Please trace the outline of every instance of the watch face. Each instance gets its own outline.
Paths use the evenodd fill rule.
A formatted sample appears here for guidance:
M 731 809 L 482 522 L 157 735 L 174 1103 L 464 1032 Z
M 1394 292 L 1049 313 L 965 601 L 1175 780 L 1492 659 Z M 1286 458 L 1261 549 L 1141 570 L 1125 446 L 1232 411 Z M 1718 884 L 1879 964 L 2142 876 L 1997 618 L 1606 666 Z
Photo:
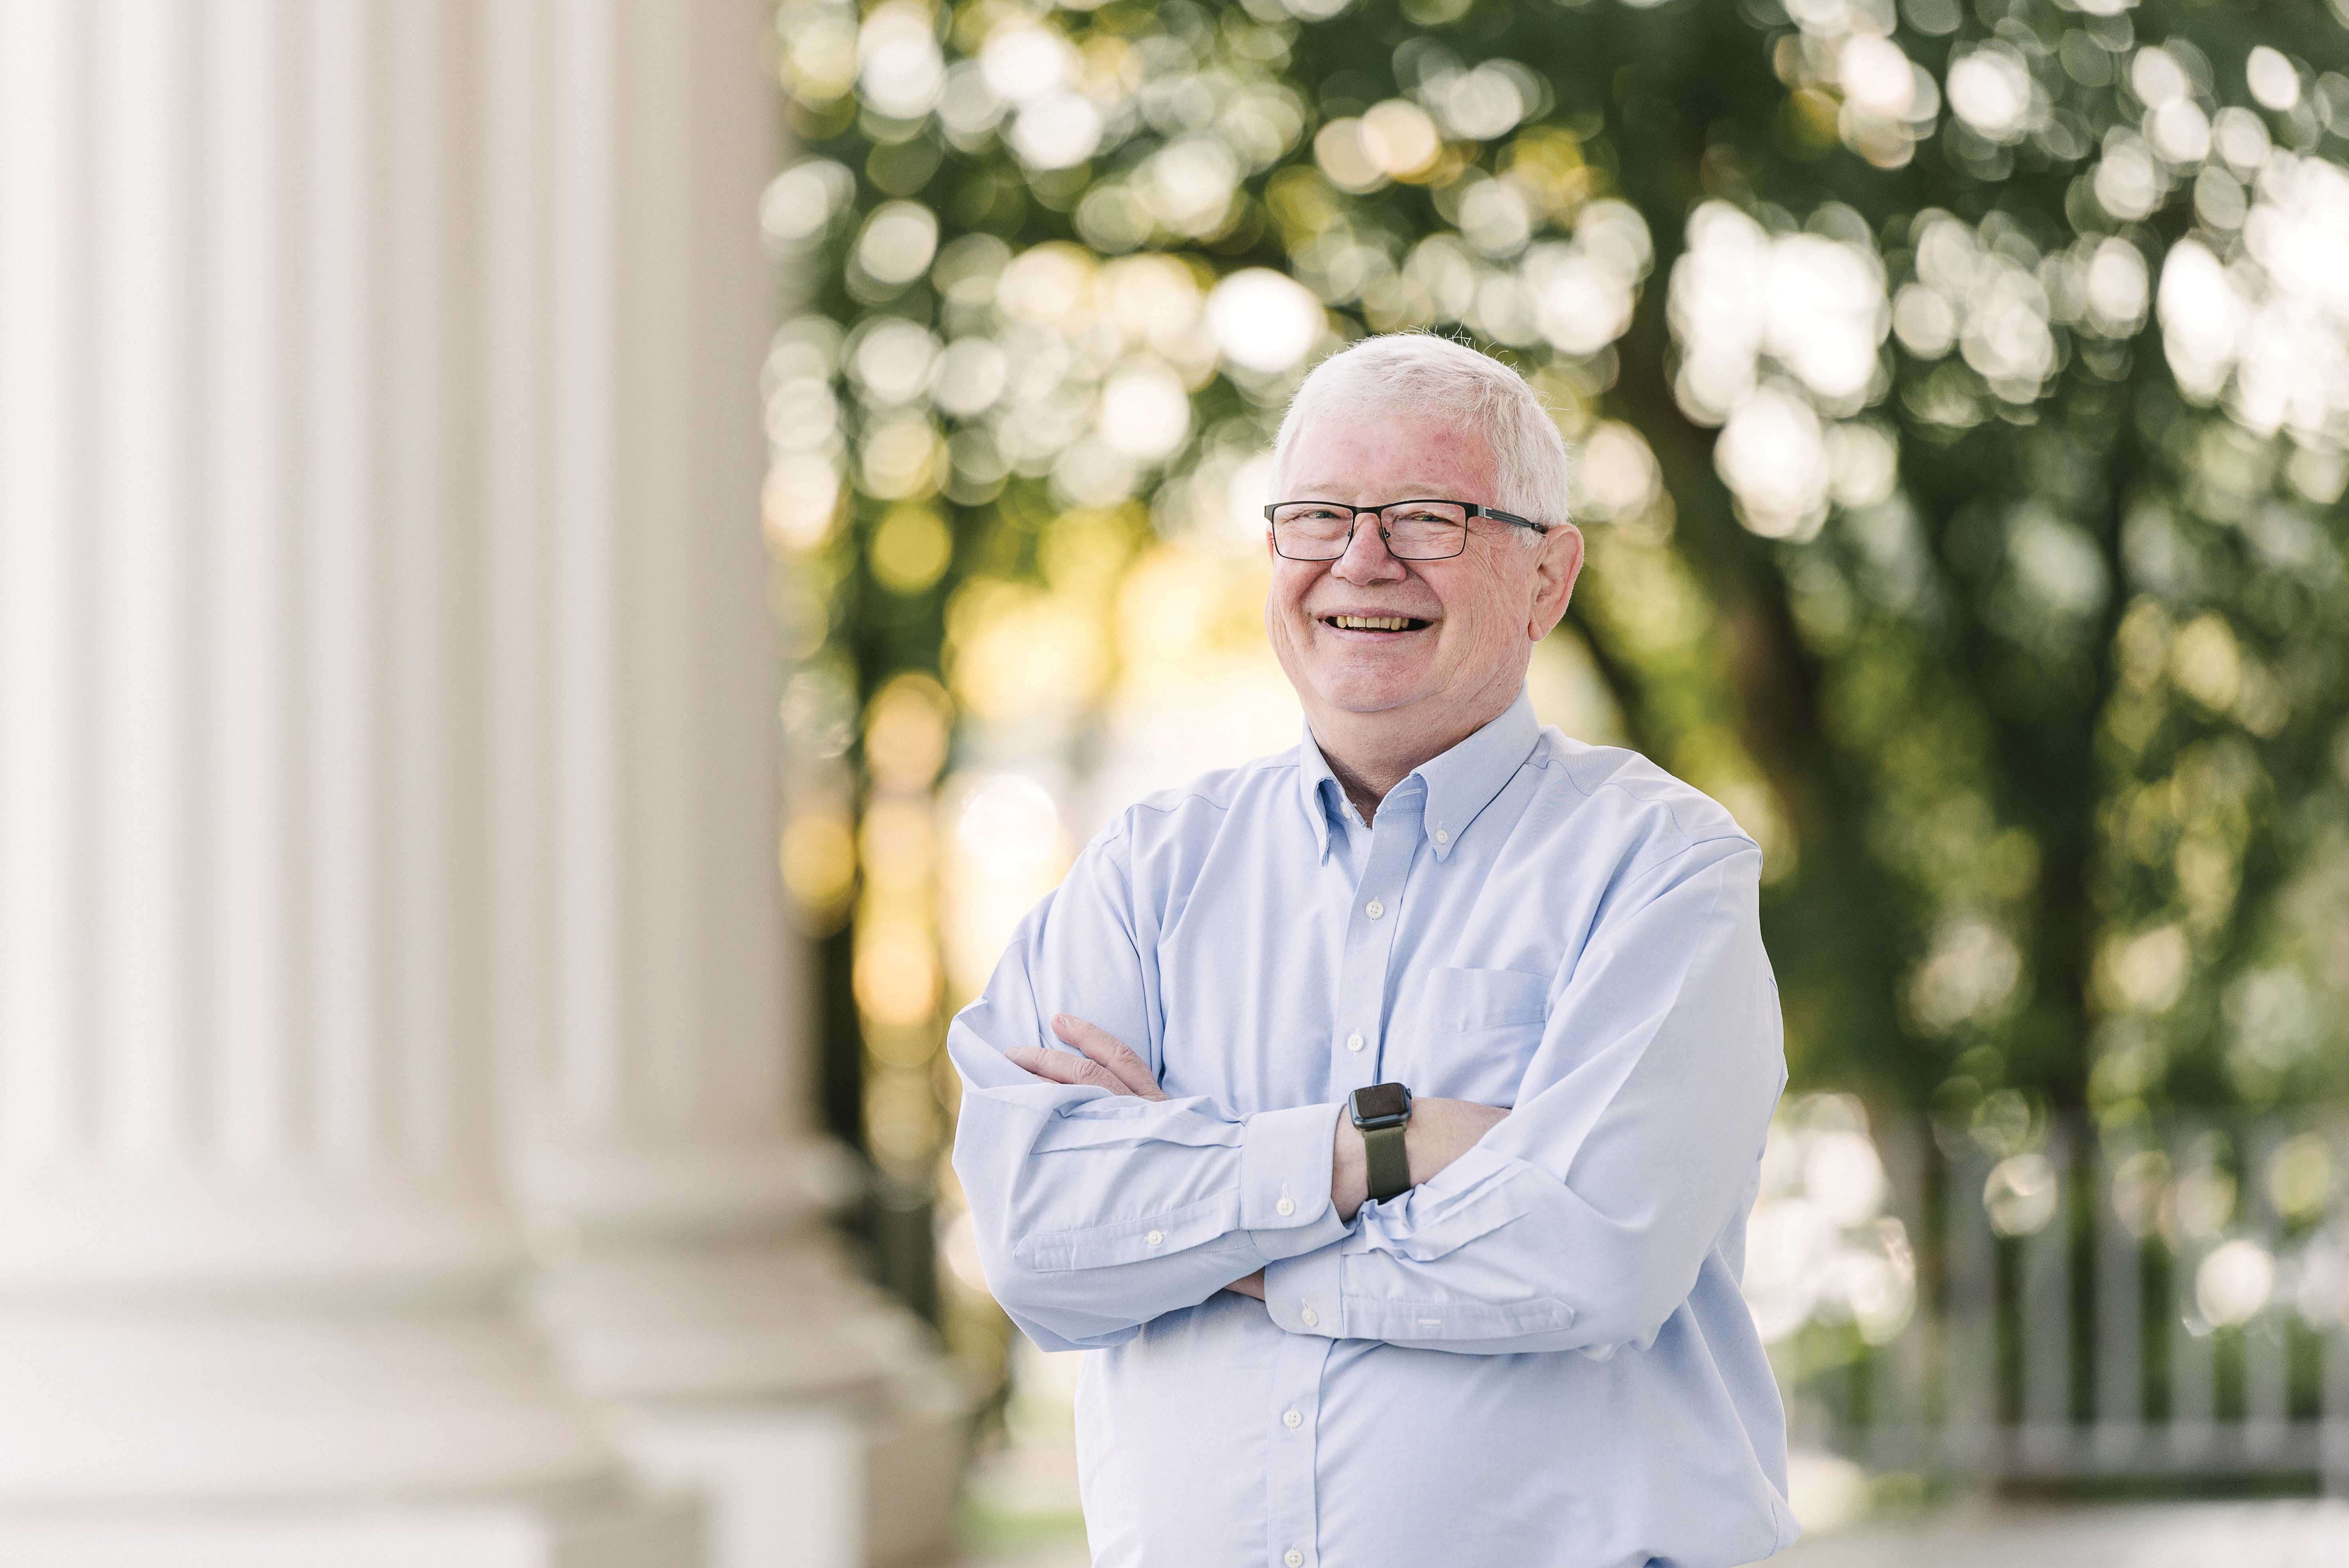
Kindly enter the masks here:
M 1401 1083 L 1382 1083 L 1354 1091 L 1352 1098 L 1352 1115 L 1357 1126 L 1370 1127 L 1401 1120 L 1407 1112 L 1411 1099 L 1408 1088 Z

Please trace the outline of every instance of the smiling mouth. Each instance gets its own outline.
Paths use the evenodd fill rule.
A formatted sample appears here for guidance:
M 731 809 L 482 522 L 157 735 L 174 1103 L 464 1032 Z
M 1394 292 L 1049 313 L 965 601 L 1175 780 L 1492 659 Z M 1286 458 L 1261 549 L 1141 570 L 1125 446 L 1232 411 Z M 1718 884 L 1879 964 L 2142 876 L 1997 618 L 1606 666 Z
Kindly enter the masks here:
M 1320 617 L 1322 624 L 1333 629 L 1342 631 L 1381 633 L 1401 633 L 1424 629 L 1431 624 L 1427 620 L 1399 615 L 1368 615 L 1339 614 Z

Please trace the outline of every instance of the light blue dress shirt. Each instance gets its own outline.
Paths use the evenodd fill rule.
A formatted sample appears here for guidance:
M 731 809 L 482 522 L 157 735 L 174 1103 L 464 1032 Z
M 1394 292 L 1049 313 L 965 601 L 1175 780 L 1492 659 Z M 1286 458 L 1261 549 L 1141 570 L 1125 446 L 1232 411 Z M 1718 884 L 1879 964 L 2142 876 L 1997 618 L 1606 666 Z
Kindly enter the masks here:
M 1087 1350 L 1077 1394 L 1081 1482 L 1093 1562 L 1102 1568 L 1580 1568 L 1746 1564 L 1790 1544 L 1783 1409 L 1738 1280 L 1768 1119 L 1785 1080 L 1777 996 L 1757 926 L 1758 850 L 1720 806 L 1630 751 L 1582 745 L 1537 723 L 1524 696 L 1503 716 L 1397 784 L 1364 827 L 1312 742 L 1143 800 L 1104 829 L 1017 933 L 985 992 L 953 1021 L 948 1047 L 964 1083 L 955 1160 L 994 1295 L 1039 1347 Z M 1477 1146 L 1428 1182 L 1341 1223 L 1329 1200 L 1335 1123 L 1351 1089 L 1393 1079 L 1426 1095 L 1514 1108 Z M 1053 1014 L 1089 1018 L 1140 1052 L 1170 1098 L 1161 1102 L 1040 1080 L 1003 1057 L 1007 1047 L 1051 1046 Z M 1265 1304 L 1221 1288 L 1263 1268 Z

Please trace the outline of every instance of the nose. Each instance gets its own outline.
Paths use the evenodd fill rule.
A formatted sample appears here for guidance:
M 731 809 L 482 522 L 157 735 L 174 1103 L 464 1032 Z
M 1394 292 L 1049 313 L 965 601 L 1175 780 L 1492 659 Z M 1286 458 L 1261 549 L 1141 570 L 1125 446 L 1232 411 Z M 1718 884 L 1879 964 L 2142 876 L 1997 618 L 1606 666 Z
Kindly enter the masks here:
M 1351 584 L 1361 585 L 1401 580 L 1407 573 L 1389 550 L 1375 513 L 1360 514 L 1346 551 L 1330 568 L 1332 575 Z

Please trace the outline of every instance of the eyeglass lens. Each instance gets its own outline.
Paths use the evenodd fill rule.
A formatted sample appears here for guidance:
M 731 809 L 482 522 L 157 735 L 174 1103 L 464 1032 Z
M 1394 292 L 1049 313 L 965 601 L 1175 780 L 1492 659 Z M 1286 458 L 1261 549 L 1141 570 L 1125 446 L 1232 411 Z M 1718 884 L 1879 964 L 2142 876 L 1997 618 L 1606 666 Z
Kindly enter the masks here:
M 1468 521 L 1464 509 L 1454 503 L 1413 500 L 1384 509 L 1375 515 L 1385 534 L 1390 552 L 1401 560 L 1444 559 L 1463 552 Z M 1301 560 L 1335 560 L 1344 555 L 1355 525 L 1355 515 L 1349 509 L 1326 503 L 1299 502 L 1275 508 L 1272 521 L 1276 545 L 1282 556 Z

